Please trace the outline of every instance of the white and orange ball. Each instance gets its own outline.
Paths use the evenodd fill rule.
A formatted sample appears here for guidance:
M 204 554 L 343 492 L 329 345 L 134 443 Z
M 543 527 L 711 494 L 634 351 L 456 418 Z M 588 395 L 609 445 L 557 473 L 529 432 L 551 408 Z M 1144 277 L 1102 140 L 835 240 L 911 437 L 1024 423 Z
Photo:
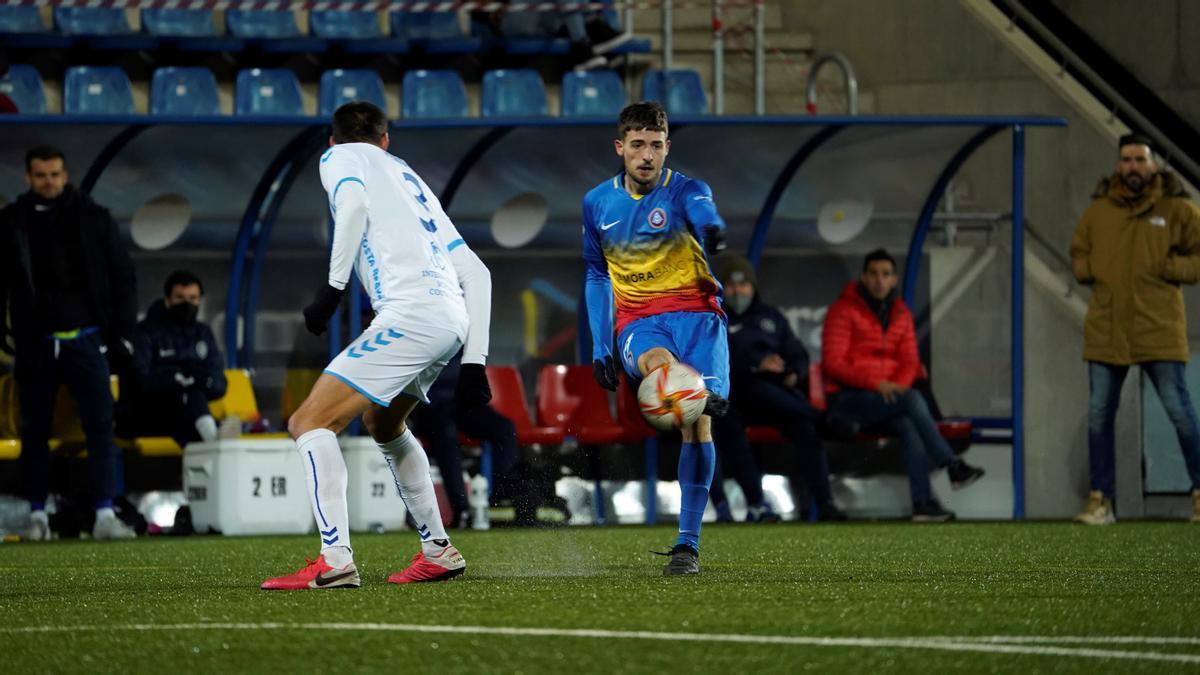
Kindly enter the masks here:
M 695 423 L 703 413 L 706 404 L 707 392 L 702 376 L 692 368 L 682 363 L 674 362 L 658 367 L 643 379 L 638 388 L 638 396 L 641 412 L 651 426 L 663 431 L 676 430 Z

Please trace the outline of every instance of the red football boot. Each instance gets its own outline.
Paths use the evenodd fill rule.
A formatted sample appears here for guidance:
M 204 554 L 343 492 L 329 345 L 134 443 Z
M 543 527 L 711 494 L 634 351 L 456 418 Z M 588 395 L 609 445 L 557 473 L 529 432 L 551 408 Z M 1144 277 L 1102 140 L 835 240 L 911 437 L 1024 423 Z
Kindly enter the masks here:
M 353 562 L 340 569 L 333 568 L 325 562 L 322 554 L 315 560 L 306 560 L 306 567 L 294 573 L 265 580 L 260 587 L 264 590 L 296 590 L 338 588 L 358 588 L 360 584 L 360 576 Z
M 465 572 L 466 565 L 465 560 L 459 551 L 453 545 L 445 547 L 437 556 L 428 557 L 422 552 L 415 554 L 412 559 L 412 563 L 404 570 L 393 574 L 388 577 L 388 582 L 398 584 L 442 581 L 449 580 L 461 575 Z

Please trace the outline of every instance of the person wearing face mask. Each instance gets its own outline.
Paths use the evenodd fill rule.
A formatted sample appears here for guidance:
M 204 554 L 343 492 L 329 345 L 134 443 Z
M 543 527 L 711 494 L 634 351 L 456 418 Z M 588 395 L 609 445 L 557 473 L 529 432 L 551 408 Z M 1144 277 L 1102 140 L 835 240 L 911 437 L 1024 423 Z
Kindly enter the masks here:
M 1139 366 L 1152 382 L 1175 429 L 1192 487 L 1192 522 L 1200 522 L 1200 425 L 1184 378 L 1189 349 L 1182 285 L 1200 282 L 1200 212 L 1175 175 L 1160 169 L 1151 140 L 1132 133 L 1119 139 L 1116 173 L 1102 179 L 1076 228 L 1070 248 L 1074 277 L 1081 283 L 1093 287 L 1084 327 L 1090 394 L 1088 420 L 1090 491 L 1086 507 L 1074 520 L 1087 524 L 1104 525 L 1116 521 L 1113 506 L 1115 479 L 1114 421 L 1124 380 L 1131 365 Z
M 812 406 L 805 392 L 810 357 L 782 313 L 760 298 L 754 266 L 744 257 L 732 257 L 724 263 L 721 279 L 725 292 L 723 304 L 728 316 L 728 339 L 730 351 L 731 403 L 729 414 L 714 421 L 722 468 L 729 468 L 747 497 L 747 522 L 772 522 L 780 520 L 764 498 L 761 475 L 746 437 L 746 425 L 758 425 L 776 427 L 794 447 L 797 474 L 792 484 L 804 484 L 816 503 L 816 518 L 822 520 L 846 520 L 846 515 L 834 504 L 830 490 L 828 460 L 818 430 L 830 425 L 824 414 Z M 728 520 L 728 503 L 718 480 L 714 479 L 711 497 L 720 517 Z
M 86 439 L 96 517 L 92 533 L 96 539 L 128 539 L 136 535 L 115 513 L 112 504 L 120 483 L 112 429 L 113 400 L 110 388 L 110 369 L 120 372 L 128 365 L 136 316 L 136 286 L 134 269 L 116 223 L 108 211 L 69 183 L 65 154 L 55 147 L 38 146 L 25 153 L 26 181 L 31 189 L 0 211 L 0 348 L 15 354 L 14 373 L 21 409 L 21 468 L 31 511 L 28 539 L 45 540 L 52 536 L 45 506 L 50 486 L 49 438 L 58 389 L 65 384 L 74 398 Z
M 121 412 L 118 433 L 123 436 L 170 436 L 182 446 L 190 442 L 215 440 L 218 436 L 218 424 L 209 411 L 208 403 L 224 396 L 227 387 L 223 358 L 210 327 L 197 319 L 203 292 L 202 281 L 190 271 L 178 270 L 169 275 L 163 286 L 164 297 L 152 302 L 144 318 L 138 325 L 134 341 L 134 376 L 129 383 L 122 382 Z

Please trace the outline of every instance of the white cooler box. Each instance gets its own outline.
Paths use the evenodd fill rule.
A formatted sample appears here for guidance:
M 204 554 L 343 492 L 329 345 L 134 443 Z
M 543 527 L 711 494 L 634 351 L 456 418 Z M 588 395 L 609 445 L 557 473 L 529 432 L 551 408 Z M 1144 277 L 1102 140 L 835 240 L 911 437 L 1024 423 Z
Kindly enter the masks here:
M 241 438 L 189 444 L 183 454 L 183 478 L 184 492 L 192 513 L 193 525 L 198 533 L 208 532 L 210 528 L 226 535 L 271 534 L 304 534 L 312 531 L 314 524 L 301 458 L 293 441 L 289 439 L 260 440 Z
M 371 437 L 343 437 L 339 439 L 348 472 L 348 512 L 351 531 L 399 530 L 406 527 L 406 508 L 400 496 L 392 474 L 382 453 Z

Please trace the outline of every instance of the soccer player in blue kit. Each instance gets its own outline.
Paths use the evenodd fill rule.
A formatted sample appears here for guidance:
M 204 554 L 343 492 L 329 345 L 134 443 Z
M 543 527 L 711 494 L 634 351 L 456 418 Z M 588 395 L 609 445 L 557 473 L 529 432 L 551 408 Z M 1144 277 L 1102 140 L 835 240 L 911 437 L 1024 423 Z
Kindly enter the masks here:
M 665 363 L 683 362 L 703 375 L 708 394 L 704 413 L 696 423 L 681 429 L 683 440 L 678 468 L 682 496 L 678 537 L 662 573 L 669 576 L 699 574 L 699 535 L 716 462 L 710 417 L 724 414 L 728 406 L 728 352 L 725 315 L 721 303 L 721 288 L 708 263 L 707 255 L 724 249 L 725 223 L 717 212 L 709 185 L 664 167 L 670 145 L 666 112 L 657 102 L 639 102 L 626 107 L 619 115 L 615 152 L 622 158 L 624 170 L 589 191 L 583 201 L 583 256 L 586 267 L 586 300 L 593 345 L 593 373 L 600 386 L 613 391 L 619 387 L 613 353 L 614 329 L 619 361 L 634 384 Z

